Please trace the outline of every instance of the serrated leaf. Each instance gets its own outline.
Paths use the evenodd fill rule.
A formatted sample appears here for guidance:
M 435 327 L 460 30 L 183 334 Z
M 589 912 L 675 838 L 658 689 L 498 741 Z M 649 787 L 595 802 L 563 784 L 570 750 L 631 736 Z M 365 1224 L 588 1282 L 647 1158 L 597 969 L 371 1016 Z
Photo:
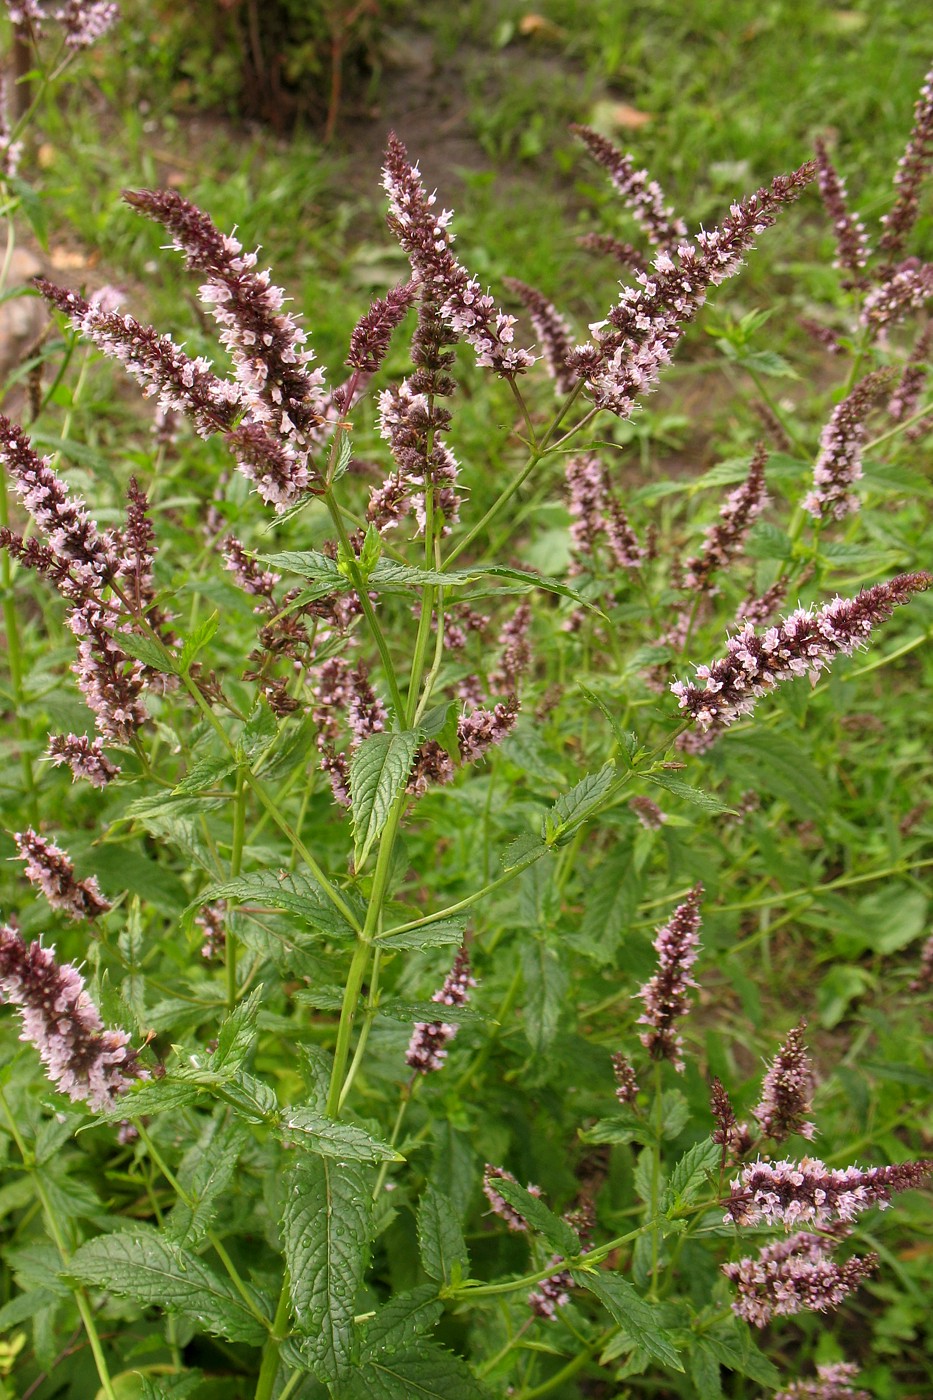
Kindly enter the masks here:
M 572 1275 L 576 1285 L 586 1289 L 599 1299 L 635 1345 L 639 1346 L 658 1362 L 682 1373 L 684 1368 L 677 1351 L 672 1342 L 668 1330 L 659 1326 L 656 1307 L 645 1300 L 632 1285 L 617 1275 L 604 1271 L 575 1270 Z
M 433 1328 L 443 1313 L 443 1305 L 438 1298 L 434 1284 L 426 1284 L 409 1292 L 398 1294 L 381 1307 L 373 1320 L 366 1324 L 363 1347 L 363 1356 L 370 1359 L 383 1352 L 408 1349 L 414 1341 Z
M 222 757 L 206 757 L 194 762 L 185 776 L 172 790 L 172 795 L 188 795 L 200 792 L 215 785 L 233 771 L 237 765 L 233 760 Z
M 119 648 L 141 662 L 146 666 L 161 673 L 178 674 L 179 668 L 177 660 L 167 648 L 162 647 L 150 637 L 133 633 L 124 632 L 119 634 Z
M 673 1167 L 660 1210 L 670 1212 L 692 1204 L 698 1199 L 706 1185 L 708 1174 L 718 1169 L 722 1155 L 722 1146 L 708 1139 L 704 1139 L 690 1148 Z
M 351 586 L 334 560 L 316 550 L 296 552 L 280 552 L 255 556 L 258 561 L 276 571 L 295 573 L 320 586 L 323 594 L 347 590 Z
M 452 918 L 439 920 L 421 927 L 397 933 L 389 930 L 375 940 L 376 944 L 391 949 L 420 949 L 435 946 L 458 945 L 462 943 L 467 919 Z
M 217 1069 L 225 1065 L 237 1068 L 247 1056 L 255 1043 L 257 1031 L 257 1020 L 262 998 L 262 988 L 258 987 L 231 1012 L 222 1022 L 217 1035 L 217 1045 L 211 1057 L 211 1069 Z
M 461 1278 L 469 1276 L 469 1257 L 459 1220 L 449 1200 L 433 1186 L 428 1186 L 420 1200 L 417 1213 L 417 1230 L 421 1263 L 428 1277 L 445 1285 L 459 1282 Z
M 547 854 L 550 848 L 541 838 L 530 833 L 523 833 L 508 845 L 501 858 L 504 870 L 508 871 L 532 864 L 543 855 Z
M 647 780 L 696 806 L 708 811 L 724 813 L 733 811 L 728 805 L 713 795 L 695 787 L 665 772 L 657 772 L 643 775 Z
M 115 1106 L 100 1112 L 95 1121 L 119 1121 L 126 1118 L 149 1116 L 187 1106 L 195 1102 L 200 1092 L 197 1086 L 189 1082 L 175 1081 L 167 1075 L 165 1079 L 148 1081 L 138 1081 L 120 1097 Z
M 374 1137 L 358 1126 L 337 1121 L 306 1108 L 289 1108 L 280 1115 L 277 1130 L 284 1140 L 323 1156 L 359 1161 L 401 1161 L 405 1159 L 394 1148 Z
M 140 1382 L 141 1388 L 135 1400 L 185 1400 L 196 1393 L 203 1383 L 203 1372 L 196 1370 L 188 1370 L 183 1373 L 156 1381 L 139 1371 L 130 1373 Z
M 565 1221 L 558 1217 L 546 1207 L 542 1201 L 517 1183 L 504 1178 L 496 1178 L 495 1190 L 524 1218 L 534 1231 L 541 1235 L 548 1245 L 563 1258 L 574 1258 L 580 1253 L 581 1243 L 576 1231 Z
M 201 890 L 196 899 L 187 906 L 186 917 L 196 912 L 203 904 L 221 899 L 234 900 L 240 903 L 253 902 L 269 908 L 284 910 L 297 916 L 313 927 L 320 929 L 332 937 L 352 938 L 355 932 L 334 908 L 321 900 L 318 887 L 311 880 L 296 874 L 289 874 L 283 880 L 271 872 L 257 873 L 229 881 L 211 884 Z
M 442 1021 L 452 1024 L 475 1023 L 483 1022 L 488 1019 L 483 1013 L 470 1006 L 458 1005 L 448 1005 L 432 1001 L 405 1001 L 399 998 L 388 998 L 379 1004 L 378 1013 L 399 1021 L 408 1023 L 417 1022 L 432 1024 Z
M 80 1246 L 69 1262 L 67 1276 L 89 1286 L 99 1287 L 123 1297 L 129 1297 L 144 1307 L 157 1306 L 190 1318 L 211 1334 L 256 1346 L 264 1342 L 268 1334 L 229 1281 L 217 1274 L 198 1256 L 149 1232 L 134 1234 L 119 1232 L 91 1240 Z
M 178 663 L 179 671 L 183 674 L 188 671 L 200 651 L 204 649 L 213 637 L 219 624 L 219 613 L 215 611 L 195 627 L 188 635 L 183 638 L 181 654 Z
M 476 1380 L 465 1361 L 433 1343 L 421 1340 L 416 1346 L 371 1357 L 353 1372 L 341 1391 L 341 1400 L 489 1400 L 490 1392 Z
M 314 1340 L 315 1371 L 323 1378 L 333 1382 L 347 1375 L 354 1353 L 356 1340 L 354 1324 L 355 1304 L 367 1265 L 372 1224 L 372 1187 L 368 1174 L 356 1163 L 335 1161 L 320 1157 L 301 1159 L 287 1176 L 287 1199 L 282 1226 L 285 1257 L 288 1266 L 292 1306 L 297 1330 Z
M 524 986 L 523 1009 L 523 1023 L 526 1036 L 533 1051 L 538 1055 L 546 1053 L 558 1030 L 564 1006 L 567 986 L 567 974 L 555 950 L 542 940 L 534 939 L 524 942 L 521 954 Z
M 770 559 L 789 560 L 793 555 L 793 545 L 789 536 L 775 525 L 759 520 L 753 526 L 746 537 L 745 550 L 749 557 L 760 559 Z
M 585 1130 L 581 1130 L 580 1137 L 582 1141 L 595 1144 L 622 1145 L 635 1141 L 644 1144 L 653 1143 L 655 1135 L 649 1124 L 639 1119 L 632 1113 L 621 1113 L 600 1120 Z
M 704 1341 L 720 1363 L 732 1370 L 748 1376 L 757 1383 L 772 1389 L 781 1384 L 781 1374 L 776 1367 L 759 1349 L 748 1331 L 736 1322 L 732 1335 L 710 1332 L 704 1333 Z
M 615 764 L 607 763 L 600 770 L 586 775 L 568 792 L 562 795 L 546 815 L 543 828 L 546 842 L 551 845 L 564 835 L 568 834 L 596 809 L 611 788 L 616 777 Z
M 239 1158 L 250 1138 L 248 1127 L 220 1110 L 204 1127 L 197 1142 L 184 1156 L 176 1174 L 186 1197 L 180 1197 L 165 1219 L 163 1229 L 164 1239 L 191 1249 L 200 1245 L 210 1228 L 222 1197 L 232 1181 Z
M 634 749 L 630 742 L 636 737 L 628 731 L 623 730 L 617 716 L 614 712 L 608 701 L 604 700 L 596 691 L 578 680 L 577 687 L 590 703 L 598 707 L 609 723 L 616 739 L 624 753 L 630 756 Z
M 365 739 L 351 759 L 349 781 L 354 839 L 354 863 L 357 870 L 361 869 L 374 843 L 383 829 L 394 801 L 406 784 L 419 741 L 419 732 L 411 730 L 400 733 L 376 733 Z
M 606 857 L 589 879 L 586 891 L 586 901 L 579 933 L 570 935 L 567 941 L 575 950 L 601 964 L 613 961 L 626 929 L 634 918 L 644 882 L 635 865 L 630 847 L 626 845 Z
M 723 1393 L 721 1383 L 719 1360 L 705 1338 L 701 1337 L 695 1340 L 690 1358 L 690 1374 L 697 1392 L 697 1400 L 719 1400 Z

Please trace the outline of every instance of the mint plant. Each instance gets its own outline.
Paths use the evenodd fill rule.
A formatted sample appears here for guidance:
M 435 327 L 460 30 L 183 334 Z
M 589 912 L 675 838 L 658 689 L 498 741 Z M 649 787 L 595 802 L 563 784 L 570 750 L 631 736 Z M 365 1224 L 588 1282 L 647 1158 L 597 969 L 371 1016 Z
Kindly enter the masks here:
M 525 282 L 508 285 L 532 320 L 531 337 L 459 259 L 451 226 L 399 138 L 390 137 L 384 171 L 390 223 L 411 271 L 360 317 L 339 375 L 326 374 L 260 258 L 174 190 L 131 191 L 127 202 L 167 233 L 216 325 L 224 359 L 208 360 L 97 293 L 38 282 L 62 329 L 44 364 L 97 351 L 117 361 L 157 405 L 159 444 L 132 450 L 132 477 L 76 450 L 62 418 L 65 369 L 35 395 L 27 426 L 0 418 L 10 722 L 21 781 L 5 797 L 16 864 L 4 884 L 0 990 L 6 1003 L 0 1129 L 11 1170 L 3 1325 L 14 1339 L 3 1365 L 32 1394 L 64 1368 L 73 1394 L 368 1397 L 619 1394 L 857 1396 L 859 1357 L 812 1356 L 805 1314 L 841 1309 L 899 1269 L 878 1214 L 924 1185 L 932 1166 L 914 1140 L 866 1135 L 836 1110 L 824 1156 L 820 1081 L 799 1006 L 773 1003 L 793 1028 L 767 1027 L 768 1069 L 744 1074 L 705 991 L 731 962 L 748 1021 L 756 993 L 735 954 L 768 934 L 747 924 L 759 909 L 837 907 L 867 875 L 836 862 L 812 873 L 776 847 L 796 798 L 843 732 L 846 662 L 882 632 L 892 660 L 919 648 L 903 617 L 930 619 L 911 474 L 900 455 L 933 409 L 923 393 L 928 333 L 913 320 L 932 290 L 929 265 L 907 254 L 933 131 L 928 83 L 874 254 L 825 152 L 733 205 L 717 226 L 690 236 L 656 185 L 599 135 L 579 129 L 652 247 L 589 242 L 635 267 L 583 340 L 566 312 Z M 849 370 L 823 431 L 765 395 L 765 419 L 780 448 L 761 442 L 697 480 L 626 490 L 613 433 L 655 386 L 710 292 L 736 275 L 756 241 L 816 180 L 839 236 Z M 755 380 L 785 368 L 754 348 L 756 317 L 717 328 L 724 363 Z M 524 560 L 539 506 L 558 502 L 562 551 L 550 574 Z M 870 881 L 924 869 L 918 845 Z M 835 843 L 854 827 L 809 805 Z M 730 487 L 712 521 L 692 497 Z M 458 436 L 458 414 L 478 405 L 481 430 Z M 910 1385 L 913 1354 L 894 1373 Z

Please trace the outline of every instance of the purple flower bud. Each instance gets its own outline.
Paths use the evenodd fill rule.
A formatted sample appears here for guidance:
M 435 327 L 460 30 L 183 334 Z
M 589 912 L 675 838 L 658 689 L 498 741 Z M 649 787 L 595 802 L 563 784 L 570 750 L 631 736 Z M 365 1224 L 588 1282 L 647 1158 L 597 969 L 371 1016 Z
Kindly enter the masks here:
M 689 1010 L 689 991 L 698 985 L 690 974 L 699 948 L 700 904 L 704 887 L 698 883 L 689 894 L 687 900 L 676 908 L 668 924 L 658 929 L 654 944 L 658 957 L 658 972 L 640 988 L 638 995 L 645 1005 L 645 1010 L 637 1022 L 649 1028 L 640 1035 L 641 1042 L 654 1058 L 670 1060 L 677 1072 L 684 1072 L 685 1066 L 681 1054 L 683 1043 L 674 1023 Z
M 487 1163 L 484 1170 L 483 1183 L 483 1191 L 489 1201 L 492 1211 L 503 1219 L 511 1231 L 518 1233 L 528 1232 L 528 1223 L 497 1191 L 494 1183 L 498 1180 L 516 1182 L 516 1178 L 504 1168 L 495 1167 Z M 525 1190 L 536 1198 L 542 1195 L 541 1188 L 528 1182 Z
M 55 766 L 65 763 L 71 768 L 74 779 L 83 778 L 95 786 L 102 788 L 121 772 L 120 767 L 113 763 L 105 756 L 101 739 L 90 740 L 85 736 L 70 734 L 66 736 L 49 735 L 48 756 Z
M 442 1068 L 447 1056 L 446 1046 L 457 1034 L 457 1026 L 441 1021 L 430 1023 L 416 1023 L 406 1054 L 406 1063 L 418 1072 L 424 1074 Z M 469 955 L 465 948 L 461 948 L 457 954 L 452 968 L 439 991 L 433 993 L 432 1000 L 443 1006 L 463 1006 L 469 1001 L 470 989 L 477 985 L 471 974 Z
M 805 1117 L 811 1111 L 814 1085 L 811 1061 L 803 1042 L 803 1032 L 807 1022 L 801 1021 L 799 1025 L 790 1031 L 763 1080 L 761 1100 L 753 1112 L 760 1125 L 763 1135 L 779 1142 L 796 1132 L 810 1140 L 815 1134 L 815 1125 Z
M 854 1383 L 858 1377 L 858 1367 L 850 1363 L 831 1363 L 817 1366 L 817 1379 L 810 1381 L 795 1381 L 787 1388 L 774 1394 L 773 1400 L 872 1400 L 867 1391 L 854 1389 Z
M 52 907 L 64 911 L 73 919 L 95 919 L 112 908 L 111 904 L 102 894 L 94 877 L 79 882 L 75 877 L 74 866 L 64 851 L 29 828 L 23 833 L 14 833 L 14 839 L 21 859 L 26 862 L 25 871 L 27 878 L 43 892 Z

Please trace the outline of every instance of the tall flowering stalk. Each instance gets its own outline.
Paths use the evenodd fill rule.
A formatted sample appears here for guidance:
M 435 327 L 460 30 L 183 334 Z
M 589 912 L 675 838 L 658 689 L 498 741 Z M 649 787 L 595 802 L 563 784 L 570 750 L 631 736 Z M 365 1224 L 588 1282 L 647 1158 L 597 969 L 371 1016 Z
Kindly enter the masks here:
M 768 454 L 763 444 L 757 444 L 746 480 L 729 495 L 720 509 L 718 521 L 707 528 L 700 554 L 687 560 L 684 583 L 687 588 L 699 591 L 710 591 L 711 577 L 716 571 L 724 569 L 739 552 L 749 529 L 767 505 L 768 501 L 764 475 Z
M 764 1224 L 790 1229 L 801 1224 L 822 1230 L 853 1219 L 860 1213 L 875 1206 L 885 1210 L 890 1204 L 891 1193 L 913 1189 L 920 1186 L 933 1169 L 933 1161 L 922 1160 L 864 1169 L 853 1166 L 843 1169 L 832 1169 L 816 1158 L 805 1157 L 798 1162 L 787 1159 L 774 1162 L 763 1158 L 745 1167 L 731 1185 L 731 1193 L 725 1204 L 727 1213 L 725 1219 L 741 1226 Z
M 914 124 L 904 152 L 899 161 L 894 183 L 895 199 L 893 207 L 882 219 L 883 230 L 879 250 L 893 263 L 902 252 L 908 235 L 915 224 L 919 210 L 919 196 L 922 183 L 933 160 L 933 67 L 924 80 L 915 108 Z
M 651 244 L 658 249 L 673 249 L 687 236 L 686 226 L 667 203 L 660 185 L 650 178 L 646 170 L 637 169 L 633 157 L 618 150 L 609 141 L 587 126 L 575 124 L 570 128 L 586 147 L 592 156 L 606 171 L 614 188 L 626 203 Z
M 688 896 L 687 900 L 676 908 L 668 924 L 658 929 L 654 944 L 658 957 L 658 971 L 640 990 L 638 995 L 645 1005 L 645 1011 L 638 1019 L 638 1023 L 648 1028 L 640 1034 L 640 1039 L 653 1058 L 670 1060 L 677 1071 L 684 1072 L 685 1066 L 682 1056 L 683 1041 L 675 1025 L 689 1010 L 689 992 L 698 985 L 689 972 L 697 958 L 699 945 L 700 905 L 704 887 L 698 883 Z
M 491 296 L 481 290 L 477 277 L 470 275 L 452 253 L 451 210 L 435 214 L 436 195 L 425 192 L 417 165 L 411 165 L 405 145 L 392 133 L 389 140 L 382 180 L 390 201 L 389 224 L 410 260 L 415 280 L 423 284 L 428 295 L 438 302 L 443 320 L 475 350 L 478 365 L 492 369 L 506 377 L 520 375 L 533 365 L 535 357 L 530 351 L 513 345 L 515 318 L 497 309 Z
M 808 674 L 814 681 L 838 655 L 850 655 L 866 641 L 874 627 L 890 617 L 895 607 L 908 602 L 915 593 L 926 590 L 933 580 L 929 573 L 905 574 L 862 591 L 853 599 L 837 597 L 817 610 L 800 608 L 759 637 L 750 623 L 727 641 L 727 656 L 695 670 L 704 687 L 678 681 L 670 687 L 690 721 L 704 731 L 720 731 L 753 711 L 758 698 L 773 691 L 781 682 Z
M 815 1125 L 806 1118 L 812 1108 L 814 1085 L 811 1061 L 803 1041 L 803 1032 L 807 1023 L 803 1021 L 791 1030 L 764 1078 L 761 1099 L 753 1112 L 760 1125 L 763 1135 L 775 1141 L 782 1141 L 794 1132 L 812 1140 L 816 1132 Z
M 138 1064 L 138 1052 L 131 1047 L 126 1031 L 106 1029 L 85 988 L 84 981 L 74 965 L 56 963 L 53 951 L 42 948 L 37 941 L 27 946 L 14 929 L 4 924 L 0 928 L 0 990 L 5 1000 L 19 1007 L 23 1026 L 22 1039 L 35 1045 L 53 1083 L 74 1101 L 86 1101 L 94 1111 L 104 1111 L 139 1078 L 148 1078 L 148 1072 Z
M 697 233 L 695 243 L 683 242 L 673 252 L 665 248 L 658 252 L 648 273 L 638 274 L 636 287 L 623 287 L 618 301 L 604 320 L 590 325 L 593 340 L 574 347 L 567 357 L 568 368 L 581 380 L 596 406 L 625 418 L 631 414 L 637 398 L 655 387 L 662 368 L 670 362 L 673 349 L 704 302 L 708 290 L 735 274 L 758 236 L 774 223 L 780 208 L 797 198 L 813 177 L 816 168 L 810 162 L 731 207 L 730 214 L 717 229 Z
M 872 401 L 891 380 L 891 371 L 880 370 L 866 376 L 835 409 L 820 438 L 820 452 L 814 470 L 813 488 L 803 500 L 803 508 L 818 520 L 841 519 L 858 509 L 859 502 L 851 487 L 862 477 L 862 449 L 867 435 L 866 420 Z
M 819 190 L 827 211 L 832 220 L 837 244 L 836 266 L 847 272 L 847 279 L 843 285 L 849 288 L 863 288 L 869 284 L 864 272 L 871 254 L 871 246 L 863 223 L 851 210 L 848 203 L 845 182 L 829 158 L 825 142 L 822 138 L 817 138 L 815 145 L 817 161 Z

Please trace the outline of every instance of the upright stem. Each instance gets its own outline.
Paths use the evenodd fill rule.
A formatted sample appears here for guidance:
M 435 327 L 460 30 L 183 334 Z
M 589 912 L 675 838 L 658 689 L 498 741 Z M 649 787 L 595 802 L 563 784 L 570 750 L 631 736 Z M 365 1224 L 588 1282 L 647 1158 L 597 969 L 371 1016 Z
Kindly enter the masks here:
M 237 769 L 233 819 L 233 831 L 230 870 L 231 880 L 236 880 L 241 872 L 245 830 L 245 799 L 246 793 L 245 764 L 241 763 Z M 232 919 L 228 918 L 226 924 L 225 959 L 227 1003 L 228 1009 L 233 1010 L 237 1002 L 237 939 L 232 927 Z
M 287 1334 L 288 1314 L 290 1298 L 289 1277 L 286 1269 L 270 1336 L 265 1344 L 254 1400 L 271 1400 L 275 1380 L 278 1369 L 281 1342 Z
M 33 1155 L 21 1135 L 2 1088 L 0 1086 L 0 1099 L 10 1132 L 22 1156 L 25 1168 L 32 1178 L 45 1216 L 48 1231 L 59 1253 L 63 1265 L 67 1270 L 70 1254 L 59 1226 L 58 1217 L 35 1165 Z M 71 1289 L 92 1352 L 103 1392 L 107 1400 L 117 1400 L 107 1363 L 86 1290 L 79 1285 Z

